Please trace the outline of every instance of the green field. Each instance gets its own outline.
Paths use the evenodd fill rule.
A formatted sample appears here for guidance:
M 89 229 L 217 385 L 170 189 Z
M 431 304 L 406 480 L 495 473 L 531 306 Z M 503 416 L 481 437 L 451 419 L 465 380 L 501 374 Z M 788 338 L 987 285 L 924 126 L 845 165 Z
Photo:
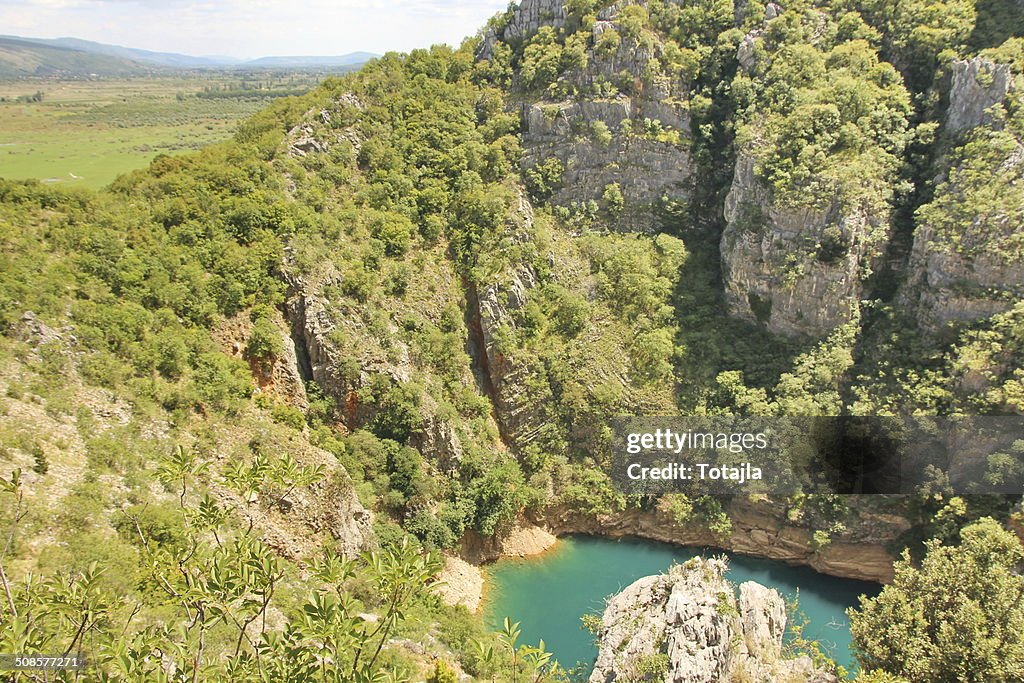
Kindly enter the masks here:
M 263 108 L 274 97 L 307 89 L 315 85 L 315 78 L 308 74 L 286 74 L 241 82 L 238 77 L 214 73 L 191 77 L 142 78 L 122 80 L 29 80 L 0 82 L 0 173 L 0 177 L 15 179 L 37 178 L 42 180 L 102 188 L 123 173 L 146 165 L 155 155 L 193 150 L 230 137 L 238 120 Z M 24 97 L 42 92 L 42 102 L 27 102 Z

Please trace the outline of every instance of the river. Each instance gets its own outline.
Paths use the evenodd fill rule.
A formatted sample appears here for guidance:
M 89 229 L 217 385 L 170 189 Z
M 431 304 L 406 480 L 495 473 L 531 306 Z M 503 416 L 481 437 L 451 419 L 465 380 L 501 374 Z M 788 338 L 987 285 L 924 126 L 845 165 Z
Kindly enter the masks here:
M 540 556 L 523 559 L 504 559 L 486 567 L 486 586 L 485 617 L 492 628 L 498 629 L 505 615 L 521 624 L 523 642 L 534 644 L 541 638 L 566 669 L 580 661 L 590 670 L 597 653 L 592 636 L 581 628 L 580 616 L 603 611 L 604 599 L 641 577 L 666 571 L 673 562 L 683 562 L 692 557 L 728 555 L 730 564 L 729 579 L 736 584 L 751 580 L 776 589 L 788 600 L 799 595 L 799 610 L 806 618 L 805 636 L 820 641 L 838 664 L 849 667 L 853 659 L 849 648 L 851 639 L 845 609 L 856 605 L 860 594 L 876 595 L 881 588 L 878 584 L 831 577 L 805 567 L 793 567 L 781 562 L 736 555 L 713 549 L 689 548 L 640 539 L 614 539 L 586 536 L 568 536 L 560 539 L 556 546 Z

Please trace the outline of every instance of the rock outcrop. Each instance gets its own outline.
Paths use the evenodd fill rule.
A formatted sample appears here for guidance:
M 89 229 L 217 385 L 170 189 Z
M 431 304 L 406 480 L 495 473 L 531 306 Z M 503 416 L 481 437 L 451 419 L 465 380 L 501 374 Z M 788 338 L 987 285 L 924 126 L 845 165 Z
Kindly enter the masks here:
M 387 348 L 369 333 L 360 317 L 358 307 L 336 301 L 324 293 L 343 281 L 343 276 L 331 267 L 320 273 L 288 274 L 289 292 L 285 305 L 303 370 L 342 406 L 346 426 L 354 430 L 372 420 L 375 414 L 373 406 L 360 401 L 358 390 L 367 386 L 374 375 L 384 375 L 397 385 L 410 381 L 417 369 L 409 346 L 398 339 L 397 328 L 392 325 L 390 342 Z M 443 469 L 450 467 L 463 456 L 462 440 L 452 422 L 439 415 L 440 408 L 431 396 L 420 396 L 421 427 L 410 436 L 410 443 Z M 349 340 L 356 343 L 340 344 L 338 340 Z
M 522 40 L 537 32 L 542 26 L 550 26 L 558 29 L 563 26 L 567 17 L 564 0 L 524 0 L 513 9 L 512 18 L 505 28 L 502 38 L 509 40 Z
M 856 304 L 865 296 L 865 276 L 877 263 L 887 236 L 886 217 L 844 207 L 837 198 L 822 208 L 789 208 L 774 202 L 770 191 L 756 174 L 756 157 L 749 153 L 741 153 L 738 157 L 732 185 L 726 199 L 724 216 L 727 222 L 720 244 L 726 301 L 731 314 L 766 326 L 770 331 L 788 336 L 824 337 L 836 327 L 848 321 Z
M 588 205 L 610 210 L 607 226 L 616 230 L 653 232 L 656 228 L 656 207 L 664 199 L 686 199 L 693 170 L 690 152 L 689 84 L 679 75 L 652 75 L 650 65 L 658 63 L 663 47 L 652 33 L 639 40 L 623 35 L 613 50 L 588 47 L 583 66 L 572 67 L 560 75 L 554 91 L 569 94 L 563 99 L 552 99 L 551 88 L 539 100 L 531 89 L 524 88 L 527 101 L 522 106 L 523 157 L 520 164 L 527 176 L 537 165 L 557 159 L 563 169 L 562 177 L 551 190 L 550 203 L 581 212 Z M 545 25 L 559 27 L 567 21 L 560 0 L 526 1 L 515 10 L 512 20 L 496 38 L 515 41 Z M 605 33 L 621 34 L 617 18 L 618 4 L 601 11 L 591 30 L 590 42 L 597 46 Z M 614 184 L 622 192 L 622 208 L 607 206 L 605 191 Z
M 972 255 L 966 255 L 944 247 L 937 238 L 934 228 L 927 224 L 921 224 L 916 231 L 906 287 L 906 298 L 918 322 L 924 330 L 933 333 L 949 323 L 969 322 L 989 317 L 1007 310 L 1024 295 L 1024 258 L 1008 259 L 995 253 L 983 251 Z
M 351 144 L 354 153 L 358 153 L 363 140 L 361 135 L 354 127 L 336 128 L 334 121 L 344 119 L 345 110 L 361 110 L 365 107 L 358 97 L 350 93 L 343 93 L 332 102 L 330 107 L 308 112 L 303 121 L 292 128 L 288 133 L 285 139 L 288 155 L 295 158 L 303 158 L 313 154 L 321 154 L 330 151 L 334 145 L 344 142 Z
M 469 305 L 475 308 L 479 340 L 480 372 L 485 376 L 481 378 L 494 406 L 495 417 L 505 439 L 513 445 L 524 446 L 542 425 L 541 418 L 534 401 L 522 386 L 532 369 L 515 357 L 507 355 L 501 347 L 500 338 L 504 329 L 515 327 L 514 314 L 527 304 L 531 289 L 537 285 L 537 276 L 529 263 L 513 263 L 488 284 L 470 290 Z M 505 225 L 506 243 L 512 245 L 527 243 L 533 239 L 533 207 L 523 191 L 517 191 Z
M 308 409 L 309 405 L 295 344 L 289 326 L 279 311 L 272 309 L 271 317 L 280 339 L 281 355 L 265 364 L 246 357 L 246 347 L 253 325 L 248 312 L 242 312 L 231 318 L 224 320 L 214 332 L 215 337 L 225 352 L 234 357 L 248 361 L 255 381 L 262 394 L 272 396 L 291 406 L 304 410 Z
M 564 102 L 552 104 L 536 103 L 524 105 L 523 120 L 524 155 L 521 166 L 528 170 L 548 159 L 558 159 L 564 169 L 561 181 L 549 200 L 556 205 L 575 208 L 591 201 L 601 205 L 607 187 L 618 184 L 625 203 L 624 211 L 613 220 L 614 229 L 653 232 L 657 227 L 653 213 L 661 197 L 685 197 L 693 169 L 688 150 L 684 144 L 666 142 L 633 132 L 633 121 L 669 119 L 677 121 L 674 130 L 689 129 L 685 115 L 659 100 L 638 101 L 622 97 L 605 101 Z M 596 123 L 604 124 L 612 135 L 609 142 L 577 137 L 576 131 L 592 131 Z
M 941 163 L 940 184 L 931 205 L 921 209 L 905 279 L 900 294 L 900 301 L 926 332 L 934 333 L 950 323 L 972 322 L 1007 310 L 1024 295 L 1024 257 L 1015 234 L 1019 231 L 1019 212 L 1024 209 L 1024 198 L 1016 189 L 1024 172 L 1024 139 L 1012 129 L 1004 129 L 1004 120 L 995 113 L 1008 98 L 1017 96 L 1010 67 L 977 57 L 954 63 L 949 106 L 944 130 L 955 147 Z M 999 195 L 999 206 L 991 206 L 991 195 Z
M 601 620 L 598 657 L 589 683 L 611 683 L 615 681 L 660 680 L 666 683 L 724 683 L 728 681 L 828 683 L 838 681 L 834 675 L 816 668 L 808 655 L 786 660 L 783 656 L 782 642 L 787 620 L 784 600 L 777 592 L 752 582 L 741 584 L 738 599 L 734 585 L 725 579 L 726 560 L 694 558 L 683 565 L 673 566 L 667 574 L 642 578 L 609 600 Z
M 340 348 L 336 341 L 339 337 L 336 333 L 345 331 L 329 297 L 323 292 L 341 283 L 343 277 L 332 268 L 320 274 L 309 273 L 289 275 L 289 293 L 285 304 L 288 318 L 309 376 L 344 405 L 350 419 L 362 419 L 367 416 L 360 412 L 353 393 L 360 385 L 360 377 L 354 377 L 346 371 L 345 359 L 354 349 Z M 383 373 L 398 381 L 408 381 L 412 372 L 406 350 L 398 364 L 385 357 L 383 352 L 375 353 L 372 347 L 367 346 L 358 350 L 358 365 L 361 377 L 373 373 Z
M 309 558 L 321 553 L 325 546 L 351 556 L 371 547 L 373 543 L 372 514 L 360 502 L 352 480 L 347 471 L 334 455 L 284 431 L 262 426 L 253 415 L 242 415 L 235 424 L 218 426 L 215 434 L 217 445 L 214 455 L 217 461 L 225 464 L 237 458 L 238 452 L 256 442 L 268 453 L 287 453 L 300 466 L 321 467 L 322 476 L 312 484 L 285 489 L 267 488 L 249 498 L 216 476 L 209 488 L 215 499 L 228 508 L 238 510 L 242 519 L 249 521 L 260 539 L 282 556 L 290 558 Z
M 474 531 L 469 530 L 461 540 L 460 557 L 473 564 L 481 564 L 505 557 L 525 557 L 540 554 L 555 545 L 558 538 L 545 528 L 520 520 L 512 529 L 494 536 L 485 537 Z
M 948 133 L 955 135 L 992 122 L 989 108 L 1002 103 L 1009 92 L 1012 84 L 1012 76 L 1010 66 L 1005 64 L 997 64 L 980 56 L 971 59 L 954 61 L 952 65 L 951 86 L 949 97 L 949 107 L 946 115 L 945 128 Z

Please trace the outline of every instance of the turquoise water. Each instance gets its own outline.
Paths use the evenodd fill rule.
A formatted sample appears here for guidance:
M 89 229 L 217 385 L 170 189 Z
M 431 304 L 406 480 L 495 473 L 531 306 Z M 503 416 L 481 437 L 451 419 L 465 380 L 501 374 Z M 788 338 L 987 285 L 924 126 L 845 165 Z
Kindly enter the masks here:
M 534 644 L 541 638 L 566 669 L 579 661 L 591 667 L 597 653 L 592 636 L 581 628 L 580 618 L 583 614 L 603 612 L 604 599 L 641 577 L 666 571 L 673 562 L 683 562 L 692 557 L 728 555 L 730 563 L 729 579 L 737 584 L 751 580 L 776 589 L 788 599 L 795 597 L 799 589 L 799 609 L 807 618 L 806 637 L 819 640 L 838 664 L 849 667 L 852 661 L 846 608 L 856 605 L 860 594 L 876 595 L 881 588 L 877 584 L 830 577 L 804 567 L 792 567 L 780 562 L 734 555 L 711 549 L 687 548 L 638 539 L 612 539 L 584 536 L 563 537 L 554 549 L 536 558 L 502 560 L 486 568 L 488 578 L 485 615 L 490 627 L 497 629 L 505 616 L 521 623 L 522 641 Z

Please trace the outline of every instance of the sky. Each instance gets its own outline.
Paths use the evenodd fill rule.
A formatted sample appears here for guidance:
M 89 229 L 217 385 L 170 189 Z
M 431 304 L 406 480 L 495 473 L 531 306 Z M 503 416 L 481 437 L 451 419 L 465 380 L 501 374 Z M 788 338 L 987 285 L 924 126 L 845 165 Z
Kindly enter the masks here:
M 382 53 L 392 50 L 405 51 L 438 43 L 459 44 L 464 37 L 474 34 L 492 15 L 507 8 L 507 0 L 0 0 L 0 33 L 38 38 L 73 37 L 136 48 L 201 56 L 218 55 L 246 58 L 277 55 L 337 55 L 359 51 Z

